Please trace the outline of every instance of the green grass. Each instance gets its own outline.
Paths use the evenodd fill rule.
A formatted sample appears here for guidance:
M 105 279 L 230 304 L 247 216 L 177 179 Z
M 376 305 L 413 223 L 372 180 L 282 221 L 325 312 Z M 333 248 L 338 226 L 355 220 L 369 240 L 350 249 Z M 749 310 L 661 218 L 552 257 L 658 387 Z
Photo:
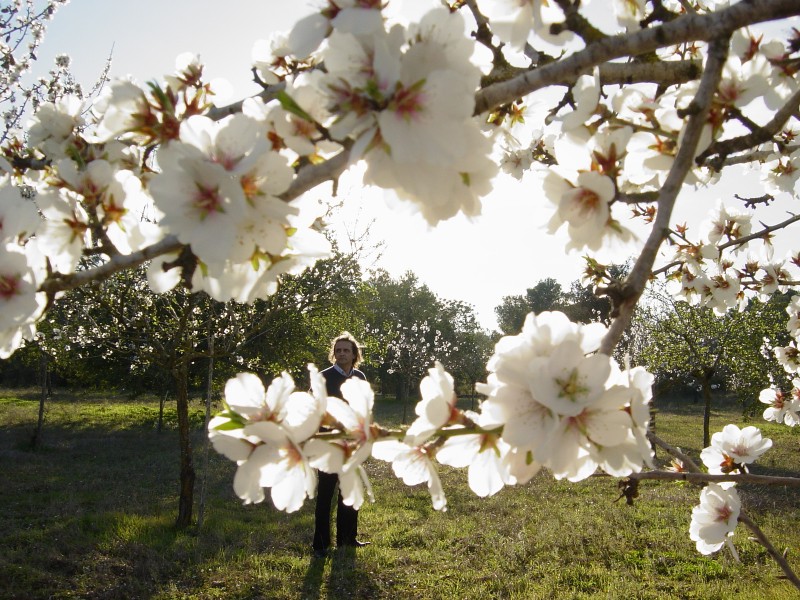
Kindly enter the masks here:
M 111 599 L 395 598 L 399 599 L 498 598 L 613 598 L 782 599 L 800 597 L 766 553 L 740 525 L 734 539 L 743 563 L 737 564 L 724 552 L 708 558 L 697 553 L 687 534 L 692 506 L 698 503 L 698 486 L 643 481 L 638 499 L 632 507 L 619 500 L 616 479 L 600 476 L 574 485 L 542 473 L 525 486 L 505 489 L 492 498 L 479 499 L 467 489 L 465 472 L 444 467 L 442 477 L 449 503 L 447 513 L 433 511 L 425 488 L 410 489 L 394 478 L 388 465 L 373 460 L 367 465 L 378 501 L 361 509 L 360 536 L 373 544 L 356 552 L 336 551 L 325 561 L 313 561 L 309 547 L 313 523 L 313 502 L 291 516 L 279 512 L 268 502 L 244 507 L 231 491 L 235 465 L 211 451 L 208 469 L 206 517 L 202 528 L 179 532 L 172 527 L 177 508 L 178 449 L 173 406 L 168 406 L 167 430 L 155 432 L 159 401 L 57 395 L 47 406 L 43 448 L 35 453 L 26 448 L 37 419 L 38 394 L 0 393 L 0 460 L 4 519 L 0 520 L 0 598 Z M 800 498 L 797 489 L 741 488 L 746 509 L 780 549 L 787 548 L 790 565 L 800 571 Z M 701 406 L 679 403 L 662 405 L 656 420 L 658 434 L 696 457 L 702 444 Z M 755 420 L 755 424 L 776 444 L 753 472 L 796 475 L 800 431 Z M 728 422 L 744 424 L 737 407 L 723 405 L 713 413 L 712 432 Z M 391 400 L 377 403 L 377 420 L 396 425 L 402 408 Z M 203 434 L 198 430 L 195 440 L 197 471 L 203 464 Z M 194 404 L 193 422 L 202 423 L 202 406 Z

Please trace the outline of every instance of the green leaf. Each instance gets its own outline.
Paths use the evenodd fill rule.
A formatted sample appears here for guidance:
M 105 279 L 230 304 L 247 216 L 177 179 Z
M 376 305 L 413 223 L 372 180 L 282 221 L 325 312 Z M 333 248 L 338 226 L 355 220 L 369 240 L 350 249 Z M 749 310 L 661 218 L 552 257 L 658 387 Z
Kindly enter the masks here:
M 244 428 L 244 423 L 240 421 L 230 420 L 213 427 L 214 430 L 223 431 L 228 431 L 240 429 Z M 217 415 L 220 416 L 227 416 L 225 415 Z
M 298 105 L 296 101 L 283 90 L 282 90 L 277 93 L 276 97 L 284 109 L 293 114 L 307 121 L 314 123 L 316 121 L 303 109 Z

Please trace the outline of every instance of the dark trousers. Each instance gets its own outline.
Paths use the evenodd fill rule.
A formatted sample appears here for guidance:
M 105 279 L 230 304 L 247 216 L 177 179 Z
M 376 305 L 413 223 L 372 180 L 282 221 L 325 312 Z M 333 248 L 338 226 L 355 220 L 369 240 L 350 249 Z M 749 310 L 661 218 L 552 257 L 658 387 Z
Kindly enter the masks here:
M 332 501 L 338 482 L 338 475 L 325 473 L 319 470 L 315 518 L 315 528 L 313 546 L 315 550 L 324 550 L 331 546 L 330 522 Z M 344 504 L 341 492 L 339 490 L 337 508 L 336 531 L 337 546 L 350 545 L 354 544 L 357 538 L 357 529 L 358 511 Z

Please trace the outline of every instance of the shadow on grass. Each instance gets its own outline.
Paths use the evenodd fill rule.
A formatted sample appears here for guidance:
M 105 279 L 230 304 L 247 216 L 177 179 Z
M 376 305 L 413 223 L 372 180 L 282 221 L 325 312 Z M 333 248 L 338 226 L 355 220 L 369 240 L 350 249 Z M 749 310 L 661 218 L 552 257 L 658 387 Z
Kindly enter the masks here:
M 330 599 L 348 600 L 354 598 L 369 598 L 378 597 L 379 591 L 373 580 L 374 576 L 359 560 L 359 554 L 368 550 L 346 547 L 334 549 L 326 558 L 312 558 L 302 584 L 301 597 L 305 600 L 313 600 L 323 597 Z M 327 571 L 327 581 L 325 577 Z

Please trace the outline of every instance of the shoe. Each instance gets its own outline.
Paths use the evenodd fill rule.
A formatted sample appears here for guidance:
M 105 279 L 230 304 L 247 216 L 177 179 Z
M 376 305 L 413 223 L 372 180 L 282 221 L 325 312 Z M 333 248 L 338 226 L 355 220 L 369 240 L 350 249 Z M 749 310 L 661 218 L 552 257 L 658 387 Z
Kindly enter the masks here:
M 354 540 L 348 542 L 344 542 L 337 545 L 340 547 L 352 547 L 356 548 L 363 547 L 367 546 L 371 544 L 371 542 Z
M 328 553 L 328 549 L 326 548 L 312 548 L 314 558 L 320 559 L 326 557 Z

